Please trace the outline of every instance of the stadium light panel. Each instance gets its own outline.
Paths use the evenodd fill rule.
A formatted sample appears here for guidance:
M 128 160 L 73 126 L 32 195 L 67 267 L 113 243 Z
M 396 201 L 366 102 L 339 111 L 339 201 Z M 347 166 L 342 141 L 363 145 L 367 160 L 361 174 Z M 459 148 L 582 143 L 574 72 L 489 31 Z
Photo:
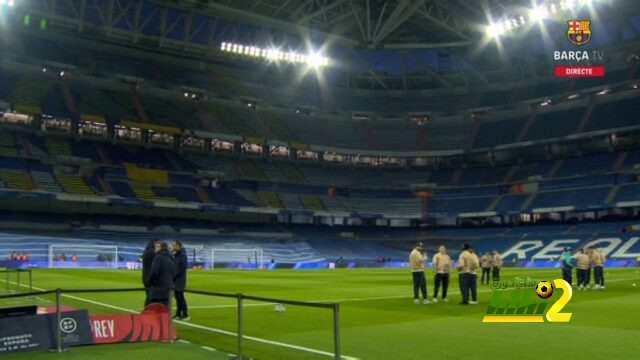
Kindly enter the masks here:
M 301 54 L 294 51 L 289 51 L 285 52 L 272 48 L 262 48 L 254 46 L 238 44 L 226 42 L 222 42 L 219 49 L 223 52 L 229 52 L 250 57 L 261 58 L 271 61 L 284 61 L 295 64 L 306 64 L 313 67 L 324 66 L 329 64 L 329 60 L 325 57 L 313 52 L 308 55 Z
M 322 66 L 327 64 L 327 59 L 317 53 L 311 53 L 307 58 L 307 64 L 312 67 L 317 67 Z
M 538 22 L 544 20 L 549 17 L 549 13 L 547 9 L 545 7 L 541 6 L 537 6 L 530 10 L 529 15 L 530 19 Z
M 501 35 L 505 32 L 505 28 L 503 24 L 501 23 L 493 23 L 488 26 L 487 30 L 488 34 L 492 37 L 498 37 Z

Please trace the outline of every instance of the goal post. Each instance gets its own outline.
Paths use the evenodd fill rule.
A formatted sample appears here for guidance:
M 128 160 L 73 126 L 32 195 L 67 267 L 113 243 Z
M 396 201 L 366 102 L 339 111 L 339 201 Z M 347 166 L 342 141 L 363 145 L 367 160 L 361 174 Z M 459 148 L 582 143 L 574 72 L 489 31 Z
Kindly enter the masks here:
M 248 264 L 257 269 L 262 268 L 264 264 L 264 259 L 263 250 L 259 248 L 242 249 L 226 248 L 214 248 L 210 250 L 210 265 L 212 269 L 216 268 L 216 263 L 218 266 L 223 263 L 227 263 Z
M 119 253 L 118 246 L 114 245 L 96 245 L 74 244 L 52 244 L 48 246 L 47 260 L 48 268 L 108 268 L 117 269 L 119 264 Z

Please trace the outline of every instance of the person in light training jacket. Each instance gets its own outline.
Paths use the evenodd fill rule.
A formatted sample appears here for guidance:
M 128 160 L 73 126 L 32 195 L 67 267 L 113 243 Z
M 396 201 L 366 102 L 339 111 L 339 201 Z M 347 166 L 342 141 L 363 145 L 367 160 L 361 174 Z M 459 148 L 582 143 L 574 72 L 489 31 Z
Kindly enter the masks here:
M 449 302 L 447 295 L 448 288 L 449 282 L 449 273 L 451 265 L 451 260 L 450 256 L 446 253 L 446 249 L 444 245 L 439 246 L 439 252 L 434 255 L 433 260 L 433 268 L 435 273 L 433 302 L 437 303 L 437 298 L 440 285 L 442 285 L 442 300 L 445 302 Z
M 485 252 L 481 259 L 481 265 L 482 271 L 481 280 L 481 284 L 490 284 L 491 278 L 490 280 L 490 275 L 494 259 L 490 252 Z
M 414 300 L 416 304 L 420 304 L 419 291 L 422 295 L 424 305 L 430 303 L 427 296 L 426 280 L 424 270 L 424 264 L 426 257 L 426 253 L 422 243 L 418 243 L 411 252 L 409 258 L 410 269 L 412 273 Z
M 499 281 L 500 277 L 500 271 L 503 265 L 503 262 L 500 253 L 496 250 L 493 251 L 492 273 L 492 280 L 494 280 Z
M 188 262 L 186 253 L 180 241 L 174 241 L 172 246 L 173 250 L 173 275 L 174 297 L 175 295 L 177 309 L 174 318 L 185 321 L 189 321 L 188 310 L 186 300 L 184 295 L 184 291 L 186 287 Z
M 587 253 L 586 249 L 582 248 L 580 253 L 576 257 L 577 278 L 578 286 L 578 290 L 587 290 L 588 288 L 590 278 L 591 260 L 588 253 Z
M 161 242 L 157 242 L 155 245 L 155 254 L 149 273 L 148 271 L 147 282 L 150 287 L 150 303 L 160 303 L 168 307 L 173 286 L 173 264 L 167 243 Z
M 605 289 L 604 282 L 604 272 L 603 266 L 606 259 L 602 250 L 592 246 L 591 249 L 591 254 L 590 258 L 593 266 L 594 276 L 594 289 L 601 290 Z
M 463 250 L 460 255 L 458 260 L 457 267 L 460 275 L 462 299 L 461 304 L 466 305 L 470 304 L 473 305 L 477 304 L 477 276 L 476 272 L 479 266 L 479 259 L 469 244 L 464 243 Z

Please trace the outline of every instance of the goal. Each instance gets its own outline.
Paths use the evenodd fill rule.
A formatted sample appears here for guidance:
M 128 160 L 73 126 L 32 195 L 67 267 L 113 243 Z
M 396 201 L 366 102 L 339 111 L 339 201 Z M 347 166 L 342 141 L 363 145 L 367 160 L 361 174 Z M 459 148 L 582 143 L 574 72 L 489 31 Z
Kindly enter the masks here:
M 212 268 L 221 267 L 222 263 L 227 264 L 231 263 L 238 264 L 245 264 L 250 265 L 249 268 L 262 268 L 264 263 L 263 252 L 260 248 L 243 249 L 223 248 L 211 249 L 210 264 Z
M 95 245 L 73 244 L 51 244 L 48 248 L 48 268 L 110 268 L 117 269 L 119 264 L 119 258 L 118 246 L 112 245 Z

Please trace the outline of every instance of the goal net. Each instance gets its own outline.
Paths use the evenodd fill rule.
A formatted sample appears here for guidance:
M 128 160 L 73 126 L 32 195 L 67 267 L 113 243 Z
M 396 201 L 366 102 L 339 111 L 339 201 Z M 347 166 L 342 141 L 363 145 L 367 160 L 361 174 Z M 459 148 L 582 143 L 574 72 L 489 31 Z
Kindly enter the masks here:
M 119 259 L 118 247 L 114 245 L 94 245 L 72 244 L 51 244 L 48 248 L 48 268 L 109 268 L 118 269 Z
M 245 268 L 262 268 L 264 263 L 263 252 L 261 248 L 245 249 L 221 248 L 217 249 L 211 249 L 210 262 L 211 268 L 227 267 L 227 265 L 232 264 L 236 267 Z

